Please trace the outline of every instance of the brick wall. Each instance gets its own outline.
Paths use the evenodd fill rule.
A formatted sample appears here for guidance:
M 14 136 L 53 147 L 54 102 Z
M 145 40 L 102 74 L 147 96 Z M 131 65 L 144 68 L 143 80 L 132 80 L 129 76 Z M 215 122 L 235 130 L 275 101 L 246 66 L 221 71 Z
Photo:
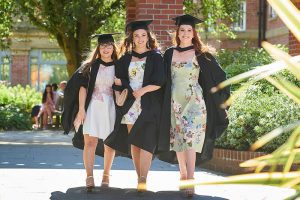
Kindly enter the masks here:
M 288 45 L 289 41 L 289 39 L 288 34 L 284 35 L 275 37 L 271 37 L 266 40 L 272 44 L 279 44 Z
M 300 41 L 297 40 L 291 32 L 289 34 L 289 53 L 294 56 L 295 55 L 300 55 Z M 292 1 L 297 8 L 300 9 L 300 0 L 295 0 L 293 1 Z
M 226 39 L 228 40 L 223 40 L 221 41 L 219 46 L 213 46 L 219 49 L 230 49 L 234 50 L 242 47 L 246 40 L 244 39 L 234 39 L 236 40 Z M 248 45 L 248 46 L 252 46 L 253 47 L 257 46 L 257 42 L 258 41 L 254 40 L 247 39 Z
M 239 167 L 239 164 L 247 160 L 262 156 L 267 154 L 260 152 L 239 151 L 223 149 L 219 149 L 215 148 L 213 154 L 213 159 L 203 164 L 200 164 L 200 167 L 212 170 L 229 174 L 240 174 L 253 172 L 253 169 Z
M 203 163 L 199 165 L 202 169 L 203 168 L 224 173 L 233 175 L 249 173 L 253 173 L 255 169 L 256 168 L 243 168 L 239 166 L 239 164 L 245 161 L 266 155 L 266 153 L 262 152 L 240 151 L 224 149 L 221 149 L 215 148 L 213 154 L 213 159 L 207 162 Z M 289 171 L 298 171 L 299 167 L 300 167 L 298 163 L 291 165 L 291 170 Z M 274 170 L 278 172 L 283 171 L 284 166 L 280 165 L 278 165 Z M 264 172 L 268 171 L 271 167 L 267 167 L 262 170 Z
M 258 29 L 259 18 L 257 14 L 257 13 L 259 10 L 259 1 L 257 0 L 247 0 L 246 3 L 246 29 L 249 30 L 254 29 Z
M 128 22 L 133 21 L 136 17 L 136 1 L 134 0 L 126 0 L 126 22 Z
M 20 84 L 24 86 L 27 84 L 28 84 L 28 64 L 29 60 L 28 55 L 12 55 L 12 60 L 11 71 L 12 75 L 11 84 L 14 85 Z
M 183 15 L 183 0 L 126 0 L 127 11 L 130 11 L 130 14 L 127 14 L 127 18 L 126 21 L 128 22 L 132 20 L 143 20 L 152 19 L 154 20 L 150 27 L 155 34 L 160 44 L 163 49 L 170 45 L 171 38 L 168 32 L 176 29 L 175 28 L 174 21 L 170 20 L 172 18 L 179 15 Z M 135 9 L 135 12 L 132 11 Z
M 211 42 L 216 39 L 211 39 L 206 41 L 217 49 L 236 49 L 241 47 L 245 41 L 245 40 L 249 41 L 250 45 L 254 47 L 257 47 L 258 34 L 258 28 L 259 18 L 257 13 L 259 10 L 259 1 L 257 0 L 246 0 L 246 30 L 241 32 L 236 32 L 237 36 L 237 38 L 233 40 L 225 37 L 218 39 L 222 41 L 219 43 Z

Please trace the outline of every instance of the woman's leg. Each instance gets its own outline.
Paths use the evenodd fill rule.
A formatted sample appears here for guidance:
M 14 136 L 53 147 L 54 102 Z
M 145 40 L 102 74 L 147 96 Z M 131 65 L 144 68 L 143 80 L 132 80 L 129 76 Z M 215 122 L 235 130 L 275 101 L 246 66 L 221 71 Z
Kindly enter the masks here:
M 94 160 L 95 156 L 95 152 L 98 141 L 98 138 L 89 136 L 89 135 L 84 134 L 84 143 L 83 158 L 84 164 L 86 171 L 87 177 L 92 176 L 93 176 Z
M 195 150 L 191 150 L 193 149 L 186 151 L 185 152 L 186 161 L 187 171 L 187 179 L 193 179 L 194 177 L 195 166 L 196 158 L 196 154 Z
M 194 179 L 195 164 L 196 158 L 196 154 L 195 150 L 188 150 L 184 152 L 184 155 L 186 163 L 185 162 L 186 170 L 186 179 L 190 180 Z M 184 190 L 187 197 L 191 197 L 193 196 L 195 191 L 193 186 L 189 187 Z
M 140 170 L 138 179 L 138 183 L 137 188 L 138 192 L 143 192 L 147 190 L 146 181 L 147 183 L 147 177 L 149 170 L 149 169 L 151 165 L 152 158 L 152 154 L 142 149 L 138 148 L 140 152 L 139 157 L 138 156 L 140 166 L 139 167 Z
M 137 147 L 133 145 L 131 145 L 131 153 L 133 161 L 134 167 L 135 167 L 138 178 L 140 177 L 140 148 Z M 130 134 L 130 132 L 132 128 L 133 125 L 129 124 L 127 124 L 128 133 Z
M 115 156 L 115 150 L 106 145 L 104 145 L 104 166 L 102 182 L 103 185 L 108 185 L 109 183 L 109 179 L 110 171 L 112 166 L 113 160 Z
M 180 174 L 180 180 L 186 180 L 187 178 L 187 163 L 186 159 L 185 152 L 176 152 L 177 158 L 179 164 Z
M 45 128 L 47 127 L 47 123 L 48 115 L 46 109 L 43 113 L 43 120 L 42 124 L 44 125 L 42 125 L 44 129 Z
M 137 147 L 133 145 L 131 145 L 131 153 L 135 169 L 136 169 L 136 172 L 139 179 L 140 176 L 140 148 Z
M 146 151 L 142 149 L 140 149 L 140 177 L 143 177 L 146 181 L 148 173 L 151 165 L 152 159 L 152 155 L 153 157 L 152 153 Z

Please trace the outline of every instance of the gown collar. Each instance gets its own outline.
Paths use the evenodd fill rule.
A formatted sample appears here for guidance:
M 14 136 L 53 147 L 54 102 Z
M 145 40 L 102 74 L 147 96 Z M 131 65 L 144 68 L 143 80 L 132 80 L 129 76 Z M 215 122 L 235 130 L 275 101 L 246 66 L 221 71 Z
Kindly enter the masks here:
M 114 65 L 114 64 L 113 60 L 112 62 L 105 62 L 101 59 L 99 59 L 100 64 L 101 64 L 107 67 L 110 66 Z
M 178 46 L 174 48 L 178 51 L 181 52 L 187 51 L 195 48 L 194 47 L 193 45 L 190 46 L 182 48 Z
M 145 52 L 141 54 L 140 54 L 134 51 L 132 51 L 132 56 L 136 57 L 140 59 L 141 59 L 148 56 L 149 54 L 150 56 L 151 50 L 150 50 Z

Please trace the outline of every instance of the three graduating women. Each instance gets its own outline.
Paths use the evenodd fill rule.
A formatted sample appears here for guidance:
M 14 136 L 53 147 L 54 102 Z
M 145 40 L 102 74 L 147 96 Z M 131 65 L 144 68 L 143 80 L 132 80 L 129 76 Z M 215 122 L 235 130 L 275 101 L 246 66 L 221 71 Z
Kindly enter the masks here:
M 90 81 L 86 81 L 84 77 L 79 91 L 79 111 L 74 122 L 75 127 L 82 123 L 85 143 L 84 158 L 87 175 L 87 187 L 94 187 L 92 169 L 97 138 L 105 139 L 106 164 L 104 168 L 103 183 L 108 183 L 109 170 L 116 150 L 124 154 L 132 157 L 138 180 L 137 191 L 145 191 L 148 172 L 151 165 L 153 154 L 164 152 L 158 157 L 162 160 L 169 162 L 174 161 L 174 155 L 170 151 L 175 151 L 180 170 L 180 180 L 194 179 L 195 162 L 200 158 L 199 154 L 211 155 L 212 151 L 212 145 L 215 139 L 223 133 L 228 124 L 228 120 L 225 111 L 219 107 L 229 96 L 229 89 L 213 94 L 209 90 L 226 79 L 226 75 L 210 52 L 209 48 L 202 43 L 195 29 L 195 25 L 202 21 L 188 14 L 174 18 L 177 27 L 175 41 L 176 46 L 166 50 L 164 57 L 157 51 L 157 41 L 152 35 L 148 27 L 152 20 L 134 21 L 128 24 L 126 28 L 126 37 L 121 48 L 123 55 L 117 62 L 113 43 L 102 43 L 99 38 L 99 47 L 92 60 L 88 60 L 82 70 L 82 75 L 87 71 L 91 76 Z M 113 105 L 112 98 L 112 89 L 116 91 L 128 90 L 128 97 L 122 106 Z M 194 195 L 194 188 L 190 188 L 183 191 L 189 196 Z M 103 60 L 105 51 L 108 56 L 106 60 Z M 115 69 L 111 62 L 115 60 Z

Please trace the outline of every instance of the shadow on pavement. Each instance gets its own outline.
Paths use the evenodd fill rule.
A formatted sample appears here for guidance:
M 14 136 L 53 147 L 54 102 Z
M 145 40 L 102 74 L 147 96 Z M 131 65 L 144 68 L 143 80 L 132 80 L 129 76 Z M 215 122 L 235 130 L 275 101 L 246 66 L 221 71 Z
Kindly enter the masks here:
M 166 200 L 170 199 L 175 200 L 189 199 L 198 200 L 226 200 L 226 199 L 218 197 L 207 196 L 201 195 L 196 195 L 192 198 L 187 198 L 183 197 L 179 191 L 162 191 L 156 192 L 148 191 L 144 193 L 138 193 L 135 189 L 129 188 L 131 189 L 111 188 L 106 188 L 96 187 L 93 192 L 87 193 L 84 187 L 77 187 L 75 188 L 69 188 L 65 193 L 58 191 L 52 192 L 50 199 L 53 200 L 117 200 L 115 199 L 122 200 Z

